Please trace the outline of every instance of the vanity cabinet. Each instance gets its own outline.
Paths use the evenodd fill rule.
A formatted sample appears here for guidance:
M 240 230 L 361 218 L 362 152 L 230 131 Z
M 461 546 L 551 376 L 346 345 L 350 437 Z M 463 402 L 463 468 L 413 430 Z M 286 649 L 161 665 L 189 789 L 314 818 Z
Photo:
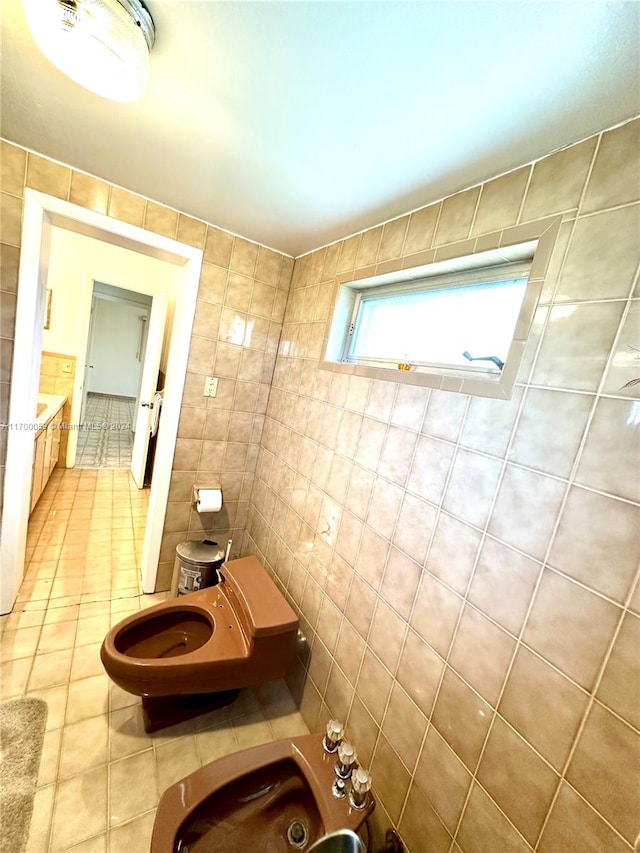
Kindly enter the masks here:
M 45 427 L 38 432 L 34 445 L 34 454 L 31 495 L 30 511 L 32 511 L 43 490 L 44 461 L 47 432 Z
M 62 406 L 65 401 L 62 397 L 62 402 L 53 414 L 47 413 L 47 418 L 35 435 L 30 510 L 33 510 L 47 483 L 53 470 L 59 459 L 62 417 Z

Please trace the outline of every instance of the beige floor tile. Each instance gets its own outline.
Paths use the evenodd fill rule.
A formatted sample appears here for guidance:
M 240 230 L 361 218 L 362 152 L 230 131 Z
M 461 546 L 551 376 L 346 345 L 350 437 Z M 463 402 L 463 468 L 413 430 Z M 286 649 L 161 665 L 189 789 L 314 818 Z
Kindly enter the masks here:
M 109 577 L 94 577 L 85 579 L 82 586 L 82 600 L 107 600 L 111 598 L 111 581 Z
M 129 599 L 133 597 L 137 597 L 140 591 L 139 583 L 136 580 L 133 585 L 125 586 L 119 589 L 114 588 L 111 593 L 112 601 L 120 598 L 125 599 Z
M 47 703 L 48 711 L 46 723 L 46 731 L 51 731 L 58 728 L 61 728 L 64 724 L 68 695 L 68 684 L 64 684 L 40 690 L 30 691 L 28 694 L 29 697 L 42 699 Z
M 295 712 L 287 715 L 270 717 L 269 721 L 273 735 L 275 739 L 282 739 L 308 734 L 309 730 L 300 712 Z
M 87 718 L 101 715 L 108 712 L 109 681 L 107 675 L 99 675 L 71 682 L 69 686 L 69 694 L 65 719 L 67 725 Z
M 38 556 L 42 562 L 58 560 L 60 556 L 60 548 L 57 546 L 47 546 L 42 548 L 38 548 Z
M 62 607 L 54 607 L 48 608 L 44 616 L 44 625 L 58 624 L 63 622 L 76 621 L 79 615 L 79 604 Z
M 17 599 L 12 612 L 30 611 L 28 612 L 37 611 L 45 611 L 49 605 L 49 601 L 45 600 L 32 600 L 34 601 L 25 600 L 21 601 Z
M 253 688 L 253 692 L 256 699 L 263 707 L 268 706 L 272 715 L 283 714 L 290 714 L 298 710 L 287 686 L 283 679 L 277 679 L 260 686 Z
M 157 748 L 156 753 L 158 788 L 160 793 L 179 780 L 196 770 L 200 765 L 194 737 L 188 736 L 172 741 Z
M 109 853 L 133 853 L 133 851 L 145 851 L 149 849 L 155 816 L 155 809 L 130 822 L 111 830 L 109 834 Z
M 111 611 L 111 603 L 108 601 L 99 601 L 87 602 L 80 604 L 79 613 L 79 618 L 82 619 L 95 617 L 109 615 Z
M 156 807 L 159 799 L 157 783 L 156 763 L 154 751 L 150 749 L 144 752 L 123 759 L 111 764 L 110 768 L 109 807 L 109 826 L 116 826 L 140 815 Z
M 78 623 L 78 629 L 76 637 L 76 646 L 91 644 L 102 641 L 109 630 L 110 626 L 110 620 L 108 612 L 101 615 L 88 618 L 81 618 Z
M 72 559 L 61 559 L 58 564 L 57 577 L 60 578 L 81 578 L 84 576 L 86 569 L 86 565 L 85 560 L 76 558 Z
M 44 579 L 40 579 L 34 582 L 28 595 L 28 600 L 47 600 L 54 591 L 55 581 L 51 578 L 46 578 Z
M 39 690 L 68 682 L 71 664 L 72 650 L 66 650 L 37 655 L 34 660 L 31 674 L 29 680 L 29 691 Z
M 33 627 L 29 628 L 20 628 L 16 630 L 12 630 L 4 631 L 0 643 L 0 658 L 4 661 L 10 661 L 22 658 L 33 657 L 37 648 L 41 629 L 40 627 Z
M 110 704 L 110 710 L 114 711 L 130 707 L 136 705 L 140 706 L 140 698 L 123 690 L 117 685 L 111 681 L 110 688 L 110 694 L 109 698 Z
M 138 595 L 129 597 L 113 599 L 111 603 L 111 623 L 112 625 L 131 614 L 139 611 L 139 604 Z
M 238 742 L 239 748 L 243 749 L 259 745 L 274 739 L 272 731 L 268 722 L 264 717 L 261 710 L 232 720 L 232 726 Z
M 205 731 L 225 725 L 233 718 L 241 715 L 234 711 L 235 702 L 230 705 L 207 713 L 194 718 L 192 722 L 194 732 Z
M 58 599 L 70 596 L 79 595 L 82 591 L 82 580 L 78 577 L 61 577 L 54 581 L 51 590 L 51 599 Z
M 90 507 L 74 507 L 72 516 L 69 519 L 67 526 L 67 533 L 70 534 L 77 530 L 85 530 L 87 527 L 87 523 L 92 517 L 94 506 Z
M 55 789 L 54 784 L 36 790 L 28 842 L 28 853 L 48 853 Z
M 63 731 L 61 749 L 59 773 L 60 778 L 66 778 L 102 765 L 108 763 L 108 737 L 109 733 L 108 716 L 104 715 L 87 719 L 64 727 Z
M 62 559 L 85 558 L 88 552 L 88 541 L 78 541 L 75 537 L 64 543 L 61 550 L 60 555 Z
M 223 725 L 209 730 L 197 732 L 195 736 L 196 747 L 200 762 L 203 766 L 223 756 L 234 752 L 239 749 L 238 741 L 233 728 L 229 725 Z
M 152 740 L 155 746 L 160 746 L 178 738 L 181 738 L 193 734 L 195 730 L 194 720 L 188 720 L 152 733 L 149 736 Z
M 59 728 L 45 733 L 40 763 L 38 779 L 37 784 L 39 788 L 57 782 L 58 768 L 60 755 L 63 729 Z
M 110 760 L 113 761 L 148 749 L 152 744 L 151 736 L 145 734 L 141 707 L 138 697 L 131 697 L 136 700 L 135 704 L 127 707 L 112 711 L 110 715 Z
M 113 537 L 111 530 L 108 527 L 103 529 L 90 531 L 89 546 L 89 553 L 92 555 L 102 554 L 103 556 L 111 552 Z
M 82 553 L 86 553 L 86 547 L 88 543 L 90 535 L 90 531 L 86 527 L 82 529 L 74 531 L 67 537 L 66 548 L 70 551 L 75 545 L 80 551 L 80 546 L 83 546 Z
M 107 849 L 107 833 L 101 833 L 101 834 L 66 849 L 65 853 L 106 853 Z M 130 853 L 134 853 L 134 847 L 128 852 Z
M 62 781 L 57 786 L 52 826 L 51 850 L 60 851 L 103 832 L 106 830 L 107 807 L 107 767 L 104 766 Z
M 76 647 L 74 651 L 71 672 L 71 681 L 75 681 L 80 679 L 104 674 L 104 669 L 100 657 L 100 653 L 101 643 L 95 643 Z
M 80 594 L 75 594 L 54 599 L 50 599 L 47 605 L 48 609 L 55 608 L 65 608 L 69 606 L 80 605 Z
M 253 713 L 260 710 L 261 706 L 256 694 L 253 689 L 250 688 L 241 690 L 236 700 L 225 709 L 228 713 L 228 717 L 231 718 Z
M 85 592 L 80 595 L 80 604 L 95 603 L 108 603 L 111 599 L 111 595 L 110 591 L 103 591 L 99 592 Z
M 112 589 L 115 591 L 122 590 L 126 588 L 133 588 L 135 589 L 138 583 L 138 573 L 136 569 L 131 569 L 127 570 L 123 569 L 116 569 L 112 572 L 111 583 Z
M 48 611 L 43 610 L 41 611 L 16 611 L 6 616 L 2 617 L 2 625 L 0 629 L 3 633 L 10 630 L 16 630 L 22 628 L 31 628 L 41 626 Z
M 44 653 L 71 649 L 74 645 L 77 626 L 77 621 L 68 621 L 57 624 L 49 625 L 44 625 L 41 630 L 40 639 L 38 645 L 38 653 Z
M 58 570 L 59 562 L 54 560 L 45 562 L 39 561 L 32 559 L 29 563 L 29 567 L 25 575 L 25 580 L 32 580 L 36 578 L 42 579 L 53 578 Z

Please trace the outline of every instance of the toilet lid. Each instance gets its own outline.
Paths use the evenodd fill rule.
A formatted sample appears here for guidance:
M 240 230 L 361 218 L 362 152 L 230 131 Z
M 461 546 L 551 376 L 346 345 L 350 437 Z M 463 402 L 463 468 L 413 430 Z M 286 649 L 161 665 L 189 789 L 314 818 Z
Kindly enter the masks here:
M 225 563 L 222 569 L 226 583 L 233 587 L 249 621 L 248 629 L 253 637 L 264 637 L 297 630 L 299 623 L 298 618 L 267 572 L 255 556 L 249 556 Z
M 179 544 L 176 549 L 176 554 L 182 562 L 198 567 L 206 567 L 216 562 L 223 562 L 225 555 L 225 550 L 212 540 L 204 540 L 200 541 L 192 540 L 188 540 Z

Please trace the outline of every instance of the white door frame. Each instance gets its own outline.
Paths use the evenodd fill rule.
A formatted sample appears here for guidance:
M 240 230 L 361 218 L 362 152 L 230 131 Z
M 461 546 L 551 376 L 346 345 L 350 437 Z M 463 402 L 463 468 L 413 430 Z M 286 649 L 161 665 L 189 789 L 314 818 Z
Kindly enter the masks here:
M 154 591 L 176 439 L 202 261 L 202 251 L 141 228 L 27 188 L 24 195 L 23 218 L 9 415 L 3 513 L 0 541 L 0 614 L 11 612 L 24 572 L 26 542 L 33 457 L 33 430 L 28 427 L 34 423 L 38 392 L 50 233 L 52 225 L 92 236 L 172 263 L 183 268 L 184 282 L 175 295 L 175 309 L 167 369 L 163 415 L 163 429 L 159 432 L 142 557 L 142 589 L 146 594 Z

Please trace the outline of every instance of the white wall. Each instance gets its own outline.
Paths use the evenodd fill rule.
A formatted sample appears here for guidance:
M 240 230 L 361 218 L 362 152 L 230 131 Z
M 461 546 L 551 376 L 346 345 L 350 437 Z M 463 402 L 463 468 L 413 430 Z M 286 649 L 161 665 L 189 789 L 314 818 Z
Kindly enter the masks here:
M 146 335 L 145 330 L 149 315 L 149 310 L 131 303 L 118 300 L 95 298 L 94 311 L 89 358 L 91 367 L 88 373 L 88 390 L 97 393 L 133 397 L 137 397 L 142 365 L 142 361 L 138 356 L 144 351 L 143 346 Z M 141 317 L 145 317 L 145 327 L 142 326 Z
M 49 260 L 48 287 L 52 290 L 51 327 L 43 332 L 42 350 L 72 355 L 77 358 L 76 380 L 71 415 L 72 422 L 79 422 L 84 378 L 84 360 L 88 334 L 93 287 L 95 281 L 152 296 L 164 291 L 169 306 L 161 364 L 161 368 L 165 371 L 171 330 L 171 320 L 181 269 L 170 263 L 127 249 L 57 227 L 53 227 Z M 70 430 L 67 465 L 73 464 L 77 439 L 76 430 Z

